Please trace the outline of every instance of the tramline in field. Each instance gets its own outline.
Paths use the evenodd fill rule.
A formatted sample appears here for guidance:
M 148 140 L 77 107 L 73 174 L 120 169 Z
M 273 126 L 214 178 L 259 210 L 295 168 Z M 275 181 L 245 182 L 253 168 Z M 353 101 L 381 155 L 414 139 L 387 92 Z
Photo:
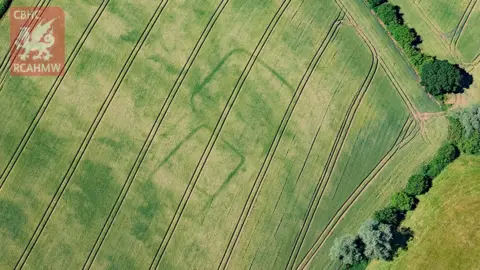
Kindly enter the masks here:
M 352 0 L 284 0 L 258 1 L 254 0 L 148 1 L 25 1 L 14 2 L 14 6 L 62 7 L 66 15 L 66 39 L 64 77 L 18 77 L 9 75 L 9 62 L 21 52 L 3 43 L 4 58 L 1 65 L 0 118 L 0 241 L 5 248 L 0 257 L 0 268 L 73 268 L 92 269 L 237 268 L 278 269 L 338 267 L 327 262 L 331 236 L 340 230 L 348 231 L 358 225 L 358 217 L 366 216 L 386 198 L 370 201 L 371 192 L 385 192 L 386 196 L 403 183 L 392 183 L 392 177 L 407 175 L 434 152 L 437 146 L 436 131 L 443 125 L 424 121 L 419 113 L 437 107 L 423 93 L 408 65 L 382 30 L 363 4 Z M 411 147 L 421 152 L 410 157 Z M 0 27 L 5 30 L 7 21 L 3 18 Z M 384 191 L 378 187 L 388 184 L 390 190 Z

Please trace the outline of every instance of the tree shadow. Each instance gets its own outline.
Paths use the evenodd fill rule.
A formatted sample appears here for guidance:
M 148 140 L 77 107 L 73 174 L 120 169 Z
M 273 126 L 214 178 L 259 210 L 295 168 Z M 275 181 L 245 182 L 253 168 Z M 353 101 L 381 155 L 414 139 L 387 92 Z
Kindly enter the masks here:
M 414 237 L 414 231 L 409 228 L 402 227 L 395 231 L 393 238 L 392 245 L 395 255 L 400 249 L 404 250 L 408 250 L 408 242 L 412 240 Z
M 471 87 L 470 86 L 473 84 L 474 80 L 473 76 L 466 71 L 466 70 L 461 67 L 457 65 L 457 66 L 460 71 L 461 76 L 460 85 L 457 89 L 455 93 L 464 93 L 466 88 L 467 89 Z

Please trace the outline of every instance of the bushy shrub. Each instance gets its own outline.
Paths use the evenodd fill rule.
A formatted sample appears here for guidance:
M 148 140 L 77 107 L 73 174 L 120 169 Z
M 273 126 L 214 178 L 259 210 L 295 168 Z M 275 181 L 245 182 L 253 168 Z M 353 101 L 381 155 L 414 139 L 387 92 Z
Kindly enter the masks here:
M 463 134 L 463 127 L 461 123 L 457 118 L 453 117 L 446 117 L 449 121 L 448 134 L 448 140 L 457 145 L 460 143 L 464 135 Z
M 437 60 L 426 64 L 422 66 L 421 73 L 421 83 L 425 88 L 427 92 L 435 96 L 439 96 L 448 93 L 456 92 L 461 86 L 461 82 L 462 76 L 459 68 L 455 65 L 451 64 L 446 60 Z
M 394 207 L 389 206 L 389 207 L 384 208 L 375 212 L 374 215 L 374 219 L 382 223 L 394 225 L 392 226 L 398 226 L 400 223 L 403 217 L 403 213 L 398 209 Z
M 367 269 L 369 261 L 366 259 L 365 259 L 360 262 L 353 265 L 342 265 L 341 270 L 363 270 Z
M 367 0 L 369 7 L 373 9 L 374 8 L 388 1 L 386 0 Z
M 406 186 L 405 191 L 408 194 L 412 196 L 416 196 L 420 195 L 424 193 L 429 189 L 430 185 L 430 179 L 425 175 L 421 174 L 417 174 L 410 177 Z
M 415 204 L 415 202 L 414 198 L 410 196 L 410 195 L 403 191 L 394 194 L 391 198 L 391 206 L 398 209 L 402 211 L 407 211 L 412 210 Z
M 439 175 L 442 170 L 450 163 L 454 161 L 459 155 L 458 149 L 451 143 L 448 143 L 440 147 L 435 156 L 423 169 L 424 173 L 432 179 Z
M 332 260 L 340 260 L 344 264 L 349 266 L 357 264 L 363 261 L 366 258 L 363 254 L 363 243 L 356 237 L 351 236 L 347 235 L 335 239 L 334 243 L 330 251 L 330 256 Z
M 398 7 L 394 6 L 388 2 L 376 7 L 375 11 L 380 20 L 387 26 L 400 23 L 400 19 L 398 11 Z

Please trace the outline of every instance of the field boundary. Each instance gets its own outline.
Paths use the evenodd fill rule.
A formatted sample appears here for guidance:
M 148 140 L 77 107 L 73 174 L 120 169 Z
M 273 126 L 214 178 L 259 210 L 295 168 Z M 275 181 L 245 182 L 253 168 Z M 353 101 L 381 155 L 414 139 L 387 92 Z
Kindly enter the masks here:
M 98 112 L 88 131 L 67 171 L 49 204 L 27 245 L 17 263 L 14 269 L 22 269 L 27 259 L 42 233 L 51 216 L 67 187 L 78 165 L 90 143 L 93 136 L 122 82 L 129 70 L 134 60 L 143 46 L 144 43 L 164 9 L 169 0 L 161 0 L 155 11 L 149 21 L 140 38 L 135 45 L 117 77 L 107 97 L 104 101 L 101 108 Z
M 29 126 L 23 135 L 12 156 L 9 160 L 6 166 L 0 175 L 0 192 L 4 184 L 15 166 L 17 161 L 25 148 L 33 133 L 42 118 L 50 103 L 64 79 L 69 70 L 84 44 L 104 11 L 110 0 L 103 0 L 94 14 L 92 18 L 72 50 L 66 61 L 66 64 L 62 67 L 61 72 L 65 72 L 64 76 L 57 76 L 36 114 L 32 120 Z
M 259 172 L 251 189 L 240 216 L 219 264 L 218 269 L 226 269 L 229 263 L 231 256 L 235 249 L 236 245 L 251 212 L 254 204 L 257 198 L 268 170 L 271 162 L 275 154 L 284 132 L 299 100 L 310 78 L 317 66 L 326 49 L 334 38 L 342 21 L 342 11 L 340 11 L 335 19 L 332 23 L 325 37 L 318 48 L 309 64 L 298 85 L 286 110 L 272 142 L 268 150 Z
M 125 182 L 105 222 L 103 227 L 94 244 L 84 264 L 83 269 L 90 269 L 104 241 L 120 210 L 140 167 L 162 123 L 165 116 L 169 109 L 172 102 L 200 51 L 203 45 L 214 26 L 217 20 L 230 0 L 222 0 L 217 7 L 200 36 L 192 51 L 182 69 L 170 91 L 142 147 L 138 155 L 132 168 L 129 173 Z
M 244 84 L 258 57 L 259 56 L 281 17 L 289 5 L 292 0 L 284 0 L 268 25 L 245 67 L 230 96 L 216 125 L 196 167 L 188 183 L 181 200 L 178 205 L 174 215 L 171 221 L 160 245 L 150 265 L 150 269 L 157 269 L 160 262 L 182 216 L 187 204 L 210 154 L 220 134 L 224 124 Z

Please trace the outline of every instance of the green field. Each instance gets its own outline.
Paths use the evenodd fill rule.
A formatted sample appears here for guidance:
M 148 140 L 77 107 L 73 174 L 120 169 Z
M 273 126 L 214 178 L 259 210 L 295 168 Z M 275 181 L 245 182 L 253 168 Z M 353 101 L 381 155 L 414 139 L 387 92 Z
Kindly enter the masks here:
M 480 200 L 480 156 L 463 156 L 448 167 L 439 177 L 434 180 L 433 186 L 427 194 L 420 197 L 420 202 L 418 207 L 405 221 L 402 225 L 413 229 L 415 236 L 408 248 L 408 252 L 402 252 L 392 262 L 372 263 L 368 269 L 474 269 L 478 267 L 478 255 L 480 251 L 480 232 L 476 229 L 479 216 L 478 207 Z
M 423 93 L 415 73 L 362 0 L 264 0 L 134 1 L 95 0 L 83 1 L 52 0 L 28 1 L 18 0 L 13 6 L 61 6 L 66 14 L 66 74 L 61 77 L 11 77 L 7 58 L 16 56 L 16 51 L 9 53 L 8 16 L 1 21 L 0 48 L 5 60 L 0 69 L 0 231 L 0 269 L 147 269 L 226 269 L 338 268 L 327 256 L 335 235 L 356 231 L 359 224 L 404 184 L 407 177 L 435 152 L 444 137 L 446 121 L 442 118 L 426 118 L 423 113 L 440 111 L 438 105 Z

